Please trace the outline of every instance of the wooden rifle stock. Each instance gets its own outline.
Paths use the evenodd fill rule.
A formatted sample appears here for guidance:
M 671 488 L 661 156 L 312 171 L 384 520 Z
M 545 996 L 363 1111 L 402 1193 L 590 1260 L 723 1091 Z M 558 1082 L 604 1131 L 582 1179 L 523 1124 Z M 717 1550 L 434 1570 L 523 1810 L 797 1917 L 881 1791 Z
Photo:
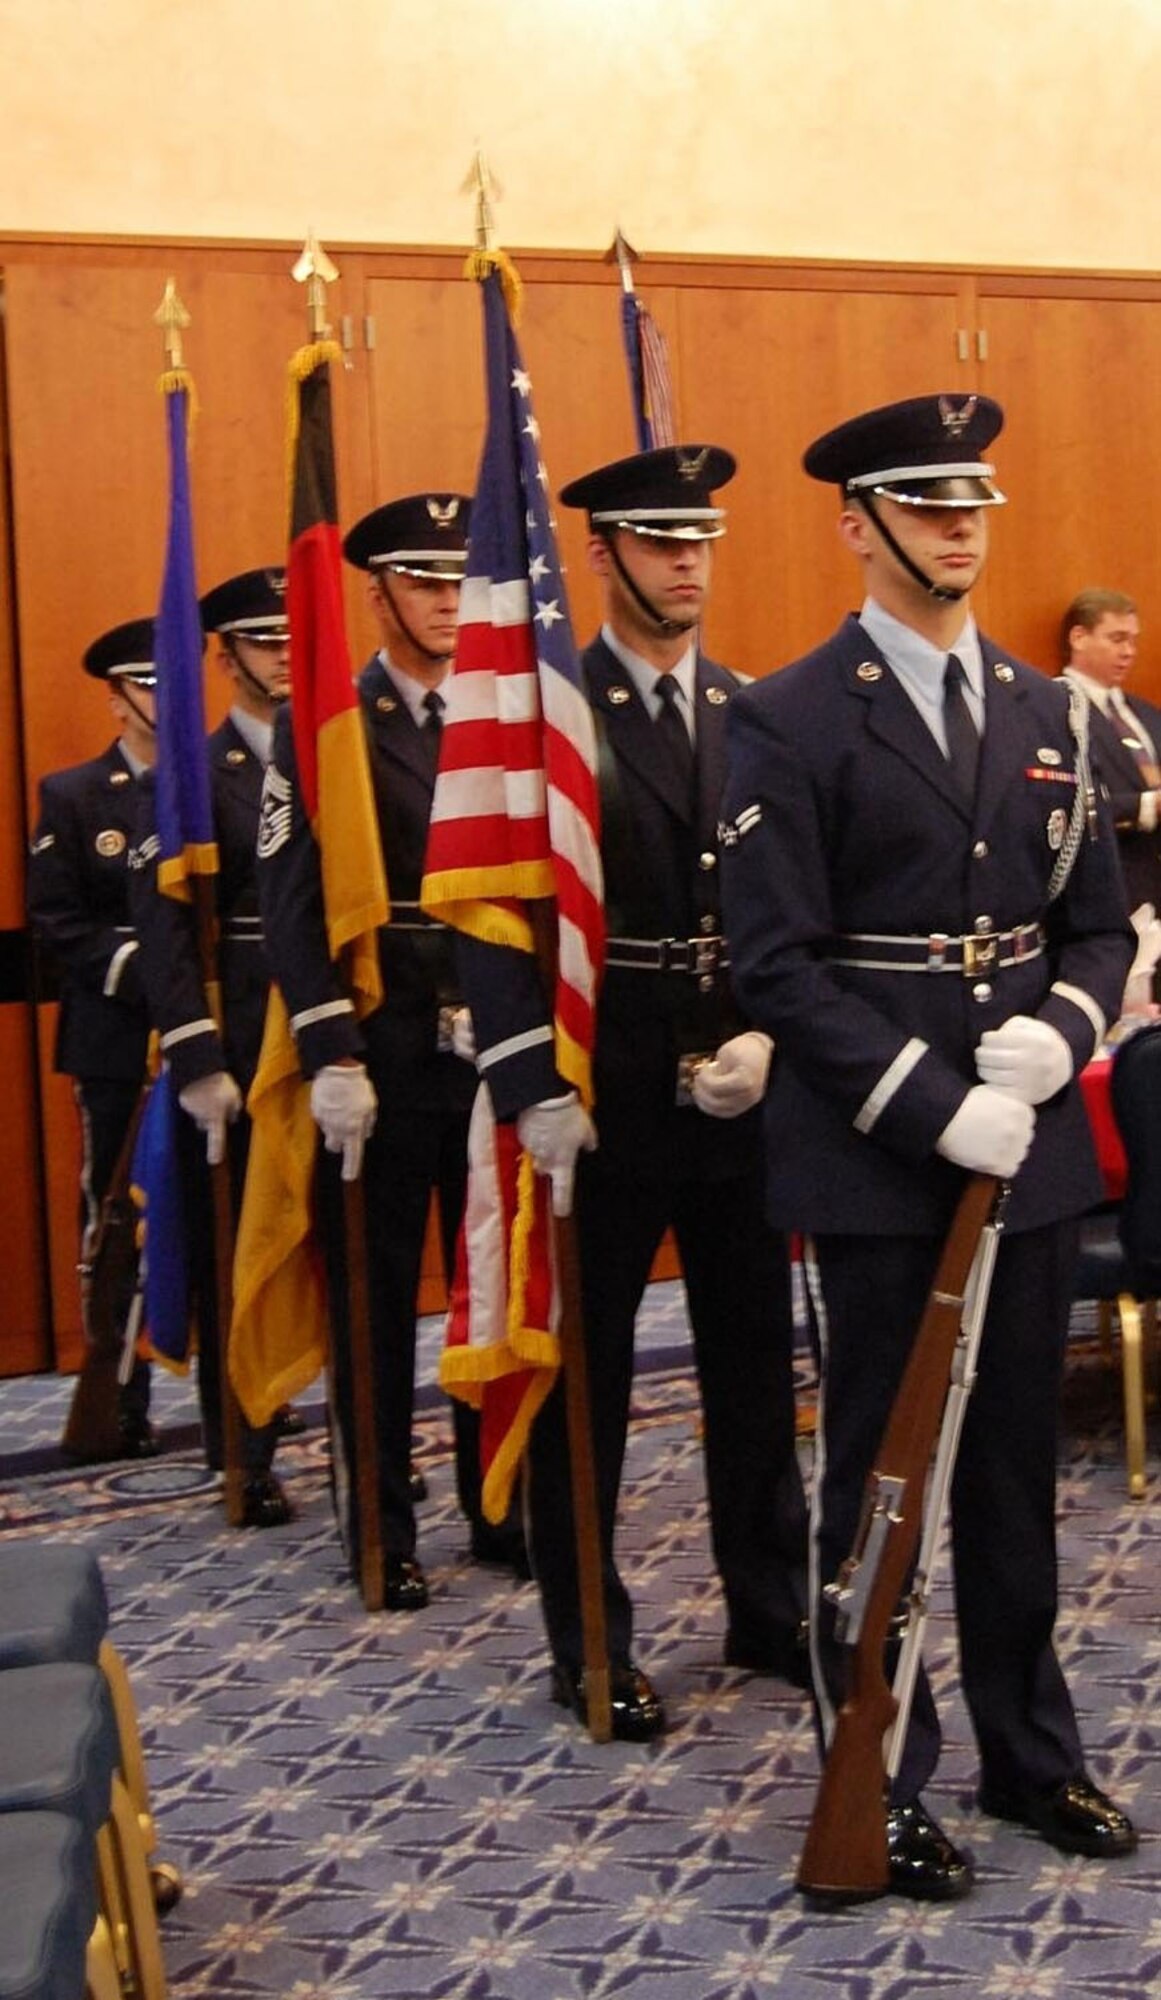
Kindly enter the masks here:
M 130 1192 L 133 1156 L 151 1084 L 143 1085 L 126 1130 L 108 1188 L 102 1200 L 97 1228 L 87 1258 L 80 1266 L 83 1321 L 87 1345 L 61 1441 L 61 1450 L 78 1462 L 99 1462 L 119 1458 L 122 1448 L 119 1405 L 119 1377 L 126 1332 L 119 1312 L 137 1262 L 137 1215 Z
M 927 1476 L 946 1401 L 970 1272 L 1001 1185 L 993 1176 L 972 1175 L 963 1192 L 942 1251 L 932 1287 L 866 1487 L 858 1537 L 832 1591 L 851 1642 L 849 1693 L 837 1716 L 797 1874 L 798 1887 L 810 1894 L 839 1901 L 876 1895 L 889 1885 L 884 1738 L 898 1706 L 885 1677 L 884 1654 L 890 1626 L 904 1591 L 919 1541 Z

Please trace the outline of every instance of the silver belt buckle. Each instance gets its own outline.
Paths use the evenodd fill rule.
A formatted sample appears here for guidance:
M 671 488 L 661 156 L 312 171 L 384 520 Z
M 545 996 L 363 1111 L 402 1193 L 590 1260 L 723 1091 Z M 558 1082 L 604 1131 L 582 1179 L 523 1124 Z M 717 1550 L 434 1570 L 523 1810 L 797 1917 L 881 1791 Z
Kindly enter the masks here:
M 986 978 L 997 968 L 999 957 L 999 936 L 994 931 L 965 937 L 963 944 L 963 976 L 968 979 Z
M 690 939 L 689 944 L 692 949 L 692 970 L 696 976 L 705 977 L 712 975 L 718 970 L 721 958 L 721 939 L 717 935 Z

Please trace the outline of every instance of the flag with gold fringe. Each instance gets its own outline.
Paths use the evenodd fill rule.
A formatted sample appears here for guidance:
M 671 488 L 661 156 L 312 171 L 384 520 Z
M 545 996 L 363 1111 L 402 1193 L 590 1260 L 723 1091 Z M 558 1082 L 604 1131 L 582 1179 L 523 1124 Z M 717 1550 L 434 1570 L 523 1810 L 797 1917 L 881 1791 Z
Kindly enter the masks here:
M 556 968 L 552 999 L 556 1068 L 590 1104 L 596 997 L 605 953 L 594 726 L 572 633 L 527 374 L 508 313 L 516 276 L 503 253 L 480 251 L 468 268 L 482 282 L 489 423 L 475 496 L 454 674 L 450 680 L 421 901 L 432 914 L 480 938 L 531 952 L 534 948 L 533 902 L 549 907 Z M 441 1381 L 451 1392 L 483 1405 L 485 1512 L 498 1520 L 535 1411 L 547 1393 L 560 1358 L 550 1306 L 549 1229 L 537 1226 L 532 1207 L 546 1192 L 526 1164 L 516 1173 L 499 1136 L 506 1169 L 489 1184 L 506 1188 L 514 1204 L 510 1243 L 495 1268 L 525 1276 L 486 1312 L 469 1284 L 441 1362 Z M 477 1170 L 497 1150 L 478 1136 Z M 477 1188 L 478 1215 L 489 1197 Z
M 330 364 L 342 357 L 336 344 L 319 341 L 299 351 L 290 367 L 291 524 L 287 573 L 292 725 L 302 801 L 320 850 L 325 923 L 332 957 L 342 961 L 346 983 L 360 1016 L 382 999 L 376 932 L 389 916 L 388 893 L 364 731 L 344 625 L 330 390 Z M 312 1229 L 312 1185 L 317 1136 L 282 997 L 272 988 L 259 1066 L 247 1101 L 254 1128 L 237 1240 L 229 1372 L 249 1421 L 260 1425 L 315 1377 L 326 1363 L 326 1284 Z

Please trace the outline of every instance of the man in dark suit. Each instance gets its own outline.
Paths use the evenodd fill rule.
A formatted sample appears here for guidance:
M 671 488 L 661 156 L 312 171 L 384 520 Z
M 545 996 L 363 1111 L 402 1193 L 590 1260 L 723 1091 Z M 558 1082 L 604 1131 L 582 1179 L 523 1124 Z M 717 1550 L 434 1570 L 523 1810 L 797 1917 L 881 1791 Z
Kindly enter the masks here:
M 380 506 L 350 529 L 343 544 L 345 559 L 369 574 L 370 599 L 384 642 L 358 678 L 392 912 L 378 939 L 385 1001 L 359 1024 L 330 959 L 321 917 L 320 852 L 303 812 L 290 728 L 279 725 L 268 791 L 269 827 L 260 844 L 260 890 L 273 969 L 286 1001 L 304 1073 L 312 1079 L 312 1107 L 326 1144 L 318 1180 L 320 1228 L 327 1263 L 339 1417 L 348 1463 L 353 1462 L 347 1287 L 338 1151 L 371 1126 L 363 1157 L 366 1195 L 369 1298 L 376 1371 L 374 1387 L 386 1609 L 410 1613 L 428 1603 L 428 1585 L 416 1552 L 416 1524 L 410 1463 L 418 1290 L 431 1194 L 437 1190 L 443 1258 L 449 1283 L 466 1189 L 468 1124 L 476 1083 L 453 945 L 445 927 L 427 918 L 418 902 L 440 739 L 443 683 L 451 668 L 465 558 L 469 503 L 462 495 L 424 492 Z M 456 1407 L 457 1481 L 476 1559 L 523 1567 L 523 1538 L 514 1523 L 492 1528 L 481 1514 L 477 1419 Z M 340 1492 L 352 1573 L 358 1576 L 357 1514 Z
M 133 910 L 141 939 L 142 968 L 151 1014 L 186 1117 L 179 1139 L 192 1285 L 199 1329 L 198 1386 L 207 1461 L 213 1468 L 222 1464 L 220 1357 L 213 1218 L 206 1158 L 220 1158 L 227 1127 L 234 1214 L 240 1207 L 251 1129 L 243 1108 L 260 1050 L 270 978 L 257 902 L 256 847 L 264 772 L 269 759 L 274 716 L 290 690 L 284 568 L 275 567 L 236 574 L 201 599 L 203 629 L 218 636 L 221 664 L 233 686 L 231 712 L 207 742 L 212 811 L 219 866 L 214 888 L 219 927 L 218 962 L 223 1018 L 220 1030 L 209 1014 L 192 906 L 159 892 L 151 791 L 146 789 L 132 871 Z M 280 1526 L 292 1517 L 291 1506 L 271 1466 L 281 1421 L 254 1431 L 240 1414 L 243 1473 L 243 1524 L 260 1528 Z
M 595 1128 L 555 1073 L 543 991 L 528 955 L 462 941 L 482 1073 L 499 1119 L 516 1119 L 523 1143 L 566 1199 L 574 1165 L 584 1331 L 589 1374 L 615 1736 L 646 1741 L 666 1726 L 661 1699 L 632 1659 L 632 1604 L 613 1557 L 615 1519 L 629 1414 L 635 1317 L 663 1231 L 672 1226 L 681 1256 L 704 1410 L 704 1438 L 712 1543 L 726 1601 L 726 1662 L 803 1683 L 806 1669 L 799 1638 L 804 1601 L 805 1507 L 795 1449 L 790 1281 L 786 1242 L 765 1224 L 760 1110 L 770 1055 L 768 1037 L 752 1031 L 732 992 L 720 917 L 716 825 L 724 773 L 724 723 L 739 680 L 701 652 L 697 635 L 709 587 L 712 544 L 725 530 L 715 494 L 736 469 L 727 451 L 684 445 L 636 455 L 569 484 L 559 497 L 589 514 L 589 560 L 604 586 L 605 624 L 582 660 L 596 726 L 609 957 L 596 1015 Z M 553 1659 L 553 1698 L 585 1716 L 581 1626 L 563 1386 L 559 1381 L 536 1419 L 529 1446 L 532 1555 Z
M 1090 724 L 1094 762 L 1109 796 L 1130 910 L 1147 901 L 1161 915 L 1161 708 L 1125 690 L 1139 650 L 1140 623 L 1135 603 L 1123 593 L 1095 588 L 1082 591 L 1067 607 L 1060 626 L 1064 676 L 1084 691 L 1093 707 Z
M 85 671 L 106 683 L 119 737 L 100 757 L 43 778 L 28 871 L 28 902 L 31 921 L 60 973 L 60 1007 L 54 1061 L 56 1070 L 72 1076 L 81 1122 L 81 1259 L 86 1261 L 94 1241 L 101 1210 L 144 1083 L 149 1022 L 141 978 L 137 935 L 130 918 L 128 861 L 136 822 L 139 782 L 156 755 L 152 618 L 119 625 L 93 642 L 84 655 Z M 150 1370 L 139 1360 L 121 1393 L 118 1413 L 122 1456 L 151 1457 L 159 1449 L 149 1418 Z M 126 1316 L 131 1293 L 121 1303 Z
M 1112 833 L 1088 769 L 1085 702 L 1010 657 L 975 628 L 968 597 L 985 561 L 988 509 L 1002 500 L 984 454 L 1003 417 L 986 397 L 929 396 L 867 413 L 817 441 L 805 455 L 806 472 L 841 488 L 840 538 L 864 571 L 866 602 L 818 651 L 742 693 L 732 707 L 724 898 L 740 1000 L 778 1044 L 767 1103 L 770 1215 L 808 1233 L 808 1270 L 821 1350 L 821 1425 L 812 1513 L 812 1575 L 827 1586 L 854 1545 L 866 1477 L 895 1394 L 966 1169 L 1013 1182 L 950 1500 L 963 1688 L 980 1747 L 980 1808 L 1033 1829 L 1065 1852 L 1117 1856 L 1136 1844 L 1132 1825 L 1088 1780 L 1071 1700 L 1054 1650 L 1056 1413 L 1080 1215 L 1102 1192 L 1077 1076 L 1117 1011 L 1132 949 Z M 922 1672 L 889 1802 L 890 1886 L 914 1898 L 952 1899 L 971 1887 L 972 1864 L 927 1815 L 919 1795 L 937 1762 L 940 1728 Z M 824 1737 L 846 1689 L 833 1605 L 820 1595 L 812 1608 L 812 1649 Z

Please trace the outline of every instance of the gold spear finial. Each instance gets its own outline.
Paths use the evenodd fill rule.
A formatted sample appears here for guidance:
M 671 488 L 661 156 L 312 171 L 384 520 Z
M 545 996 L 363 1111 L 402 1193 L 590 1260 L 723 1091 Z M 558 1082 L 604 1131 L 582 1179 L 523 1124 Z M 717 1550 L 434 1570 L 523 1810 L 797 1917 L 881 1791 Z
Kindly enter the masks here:
M 317 342 L 324 340 L 330 331 L 326 315 L 326 286 L 338 279 L 339 271 L 320 244 L 312 227 L 308 233 L 302 250 L 292 269 L 294 281 L 307 284 L 307 300 L 311 340 Z
M 481 147 L 477 143 L 472 166 L 461 188 L 462 193 L 474 192 L 476 196 L 476 248 L 480 251 L 490 251 L 493 246 L 494 223 L 491 207 L 491 199 L 502 199 L 503 191 L 487 162 Z
M 155 323 L 162 327 L 167 367 L 170 372 L 180 371 L 184 366 L 182 340 L 182 331 L 191 324 L 191 316 L 178 295 L 174 278 L 170 275 L 166 282 L 161 304 L 153 316 Z
M 616 262 L 619 266 L 622 286 L 624 292 L 631 295 L 636 291 L 632 273 L 632 264 L 639 260 L 639 255 L 626 238 L 618 225 L 611 246 L 604 256 L 603 261 L 610 263 Z

